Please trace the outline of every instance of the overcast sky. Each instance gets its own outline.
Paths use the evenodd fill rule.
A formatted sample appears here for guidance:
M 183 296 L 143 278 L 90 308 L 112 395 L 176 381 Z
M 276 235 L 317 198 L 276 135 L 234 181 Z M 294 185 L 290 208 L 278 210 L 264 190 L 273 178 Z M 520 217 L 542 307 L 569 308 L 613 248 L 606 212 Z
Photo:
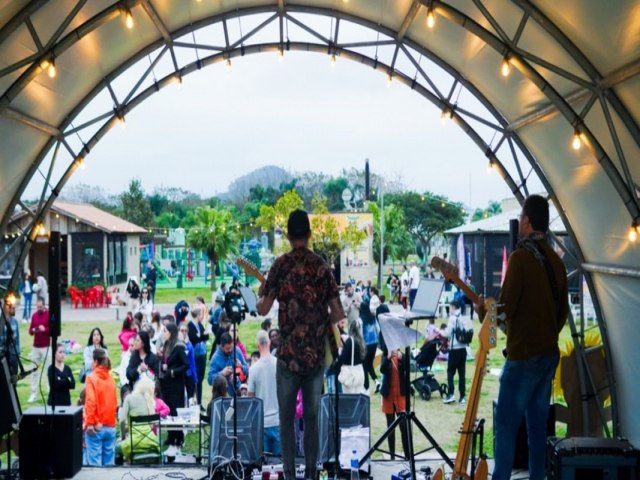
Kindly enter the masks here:
M 457 126 L 450 122 L 442 124 L 439 111 L 421 96 L 397 82 L 387 87 L 385 74 L 340 58 L 334 68 L 326 55 L 287 52 L 282 63 L 271 53 L 234 59 L 232 69 L 228 72 L 223 65 L 212 66 L 185 77 L 182 86 L 173 85 L 154 95 L 127 115 L 125 128 L 113 128 L 86 159 L 86 168 L 75 173 L 68 184 L 83 183 L 100 185 L 111 194 L 123 191 L 132 177 L 140 177 L 144 188 L 149 194 L 156 186 L 179 186 L 207 197 L 225 191 L 233 179 L 264 165 L 272 164 L 294 171 L 313 170 L 335 175 L 344 167 L 364 168 L 365 159 L 369 158 L 372 171 L 391 178 L 400 178 L 410 190 L 428 190 L 474 207 L 485 207 L 490 200 L 500 200 L 511 195 L 498 174 L 488 174 L 486 157 Z

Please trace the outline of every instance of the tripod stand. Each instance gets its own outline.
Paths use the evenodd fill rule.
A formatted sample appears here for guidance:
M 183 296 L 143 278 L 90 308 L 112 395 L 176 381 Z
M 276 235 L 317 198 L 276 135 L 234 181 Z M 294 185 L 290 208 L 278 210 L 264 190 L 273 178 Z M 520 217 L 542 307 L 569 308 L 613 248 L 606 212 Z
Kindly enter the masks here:
M 404 458 L 410 462 L 411 478 L 416 480 L 415 456 L 432 449 L 436 450 L 444 461 L 453 469 L 454 464 L 411 409 L 410 385 L 410 368 L 405 368 L 404 377 L 400 380 L 404 383 L 405 411 L 399 412 L 397 417 L 370 449 L 360 460 L 359 465 L 362 466 L 373 453 L 395 430 L 399 426 L 403 426 L 406 433 L 406 448 L 405 455 L 410 458 Z M 390 351 L 405 347 L 404 354 L 408 362 L 410 351 L 409 346 L 415 332 L 405 324 L 405 319 L 389 314 L 384 314 L 379 317 L 383 337 L 388 338 L 387 345 Z M 412 424 L 418 428 L 431 444 L 431 446 L 419 452 L 414 452 Z

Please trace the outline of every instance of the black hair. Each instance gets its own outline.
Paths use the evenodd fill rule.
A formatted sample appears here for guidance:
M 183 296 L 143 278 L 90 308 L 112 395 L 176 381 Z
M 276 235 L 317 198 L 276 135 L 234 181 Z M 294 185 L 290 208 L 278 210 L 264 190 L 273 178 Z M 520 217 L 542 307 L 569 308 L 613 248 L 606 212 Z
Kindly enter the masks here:
M 287 233 L 290 238 L 295 240 L 308 238 L 311 232 L 309 218 L 307 212 L 301 209 L 297 209 L 290 213 L 288 218 L 287 229 Z
M 137 335 L 140 339 L 143 345 L 143 349 L 144 351 L 147 355 L 151 352 L 150 341 L 149 333 L 146 331 L 143 330 L 139 331 Z
M 225 345 L 233 343 L 233 339 L 232 335 L 228 332 L 226 332 L 222 334 L 220 338 L 220 345 Z
M 100 336 L 100 347 L 105 350 L 107 349 L 107 348 L 104 343 L 104 337 L 99 327 L 94 327 L 91 331 L 88 340 L 87 346 L 92 346 L 93 344 L 93 336 L 94 332 L 98 332 Z
M 526 198 L 522 208 L 522 213 L 527 216 L 529 222 L 534 230 L 545 233 L 548 231 L 549 225 L 549 206 L 547 200 L 543 197 L 539 195 L 531 195 Z

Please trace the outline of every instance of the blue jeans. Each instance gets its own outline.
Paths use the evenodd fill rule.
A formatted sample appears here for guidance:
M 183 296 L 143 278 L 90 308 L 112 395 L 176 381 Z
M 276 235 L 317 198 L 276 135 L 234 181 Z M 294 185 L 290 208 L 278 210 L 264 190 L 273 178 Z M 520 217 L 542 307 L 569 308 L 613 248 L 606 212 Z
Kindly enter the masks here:
M 410 308 L 412 308 L 417 294 L 417 289 L 411 289 L 409 292 L 409 304 Z
M 506 361 L 501 377 L 495 423 L 495 465 L 492 480 L 509 480 L 513 466 L 517 431 L 524 415 L 527 423 L 529 448 L 529 479 L 534 480 L 541 480 L 545 478 L 546 435 L 547 420 L 550 404 L 552 380 L 559 360 L 559 354 L 544 356 L 538 356 L 522 361 Z
M 32 306 L 32 297 L 33 293 L 23 293 L 23 305 L 24 303 L 23 312 L 23 319 L 26 320 L 30 320 L 31 316 Z
M 282 455 L 285 480 L 295 480 L 295 468 L 296 446 L 294 424 L 298 389 L 302 389 L 304 432 L 305 472 L 306 478 L 315 479 L 316 475 L 319 446 L 318 415 L 323 382 L 323 366 L 320 365 L 313 370 L 301 373 L 293 372 L 278 363 L 276 372 L 277 392 L 279 411 Z
M 264 427 L 263 451 L 268 452 L 276 456 L 281 456 L 280 431 L 279 426 L 272 427 Z
M 116 428 L 103 426 L 100 430 L 95 432 L 95 436 L 85 433 L 85 438 L 87 457 L 87 464 L 91 466 L 106 466 L 115 464 L 115 446 Z

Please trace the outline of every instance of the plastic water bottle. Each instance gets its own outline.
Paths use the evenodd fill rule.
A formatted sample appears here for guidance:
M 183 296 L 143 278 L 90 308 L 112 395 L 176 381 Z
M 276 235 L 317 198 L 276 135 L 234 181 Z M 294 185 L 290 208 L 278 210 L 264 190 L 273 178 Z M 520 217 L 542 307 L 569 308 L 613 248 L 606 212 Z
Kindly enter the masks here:
M 353 449 L 352 454 L 351 460 L 350 479 L 353 480 L 360 480 L 359 473 L 359 460 L 357 456 L 357 451 Z

